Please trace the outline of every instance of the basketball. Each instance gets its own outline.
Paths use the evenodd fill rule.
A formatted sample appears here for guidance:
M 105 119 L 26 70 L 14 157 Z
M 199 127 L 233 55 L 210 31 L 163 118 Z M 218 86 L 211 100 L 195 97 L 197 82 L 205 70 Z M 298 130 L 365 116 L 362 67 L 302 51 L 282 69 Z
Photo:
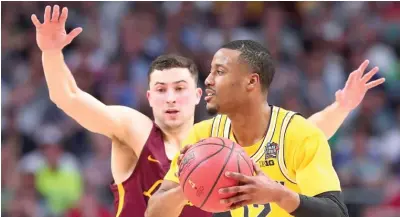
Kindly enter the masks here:
M 248 175 L 253 175 L 253 166 L 251 160 L 242 147 L 229 139 L 219 138 L 209 138 L 198 142 L 194 145 L 186 152 L 181 161 L 179 167 L 179 178 L 181 187 L 187 199 L 195 206 L 205 211 L 212 212 L 221 212 L 229 210 L 230 204 L 221 204 L 219 200 L 233 196 L 232 194 L 221 194 L 217 191 L 222 188 L 240 185 L 237 181 L 229 178 L 225 176 L 225 172 L 239 172 Z

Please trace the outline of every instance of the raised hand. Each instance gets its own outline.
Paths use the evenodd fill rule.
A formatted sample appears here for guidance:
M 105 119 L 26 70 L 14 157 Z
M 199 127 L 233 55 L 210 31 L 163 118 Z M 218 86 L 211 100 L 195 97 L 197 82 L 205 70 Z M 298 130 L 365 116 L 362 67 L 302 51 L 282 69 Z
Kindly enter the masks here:
M 343 109 L 349 112 L 356 108 L 360 104 L 368 90 L 373 88 L 385 82 L 385 78 L 381 78 L 373 81 L 370 81 L 373 76 L 379 71 L 379 67 L 375 67 L 370 71 L 364 75 L 364 72 L 370 62 L 366 59 L 360 66 L 359 68 L 351 73 L 346 83 L 344 88 L 336 92 L 336 101 L 340 106 Z
M 55 50 L 58 51 L 62 50 L 65 46 L 72 42 L 73 39 L 80 34 L 84 30 L 81 28 L 76 28 L 72 30 L 68 35 L 65 29 L 65 25 L 68 15 L 68 10 L 65 6 L 62 11 L 60 16 L 60 8 L 57 4 L 53 8 L 53 12 L 51 16 L 51 6 L 46 6 L 44 14 L 44 22 L 40 24 L 40 22 L 35 14 L 31 15 L 31 19 L 36 28 L 36 38 L 38 46 L 42 52 Z

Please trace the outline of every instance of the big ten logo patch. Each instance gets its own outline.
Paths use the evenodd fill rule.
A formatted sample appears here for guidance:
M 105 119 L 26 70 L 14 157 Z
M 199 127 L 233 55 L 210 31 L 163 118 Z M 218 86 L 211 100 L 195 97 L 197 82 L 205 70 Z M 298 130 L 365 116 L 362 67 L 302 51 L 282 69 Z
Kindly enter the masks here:
M 276 161 L 279 150 L 279 146 L 277 143 L 273 142 L 269 142 L 265 147 L 264 152 L 264 157 L 265 155 L 264 161 L 261 160 L 259 164 L 260 164 L 260 167 L 274 166 Z

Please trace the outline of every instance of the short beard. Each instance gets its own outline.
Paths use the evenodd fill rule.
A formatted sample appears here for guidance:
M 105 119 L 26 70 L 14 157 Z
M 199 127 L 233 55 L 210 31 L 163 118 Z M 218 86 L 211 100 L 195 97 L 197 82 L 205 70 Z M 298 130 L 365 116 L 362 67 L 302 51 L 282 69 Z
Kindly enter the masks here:
M 207 108 L 207 111 L 209 115 L 213 116 L 218 114 L 218 108 L 217 107 L 213 107 L 211 108 Z

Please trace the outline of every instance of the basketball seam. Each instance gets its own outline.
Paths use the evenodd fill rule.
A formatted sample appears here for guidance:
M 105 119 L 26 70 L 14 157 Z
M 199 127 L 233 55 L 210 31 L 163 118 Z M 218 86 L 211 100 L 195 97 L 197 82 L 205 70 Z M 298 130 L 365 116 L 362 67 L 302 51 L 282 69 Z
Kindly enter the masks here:
M 239 152 L 239 154 L 243 159 L 248 166 L 251 172 L 252 170 L 253 172 L 253 168 L 252 167 L 246 160 L 243 156 L 241 152 Z M 252 175 L 253 175 L 253 174 L 252 173 Z
M 233 143 L 231 148 L 230 148 L 231 150 L 228 157 L 227 157 L 223 166 L 221 169 L 219 174 L 218 175 L 216 180 L 215 180 L 213 185 L 205 199 L 203 201 L 199 208 L 202 208 L 203 206 L 210 196 L 213 190 L 218 182 L 218 181 L 220 178 L 222 173 L 230 159 L 232 154 L 234 151 L 234 143 Z M 221 140 L 225 146 L 225 141 L 221 139 Z
M 208 159 L 214 156 L 220 152 L 225 148 L 228 148 L 229 150 L 229 147 L 219 144 L 212 143 L 208 143 L 206 144 L 202 144 L 195 147 L 191 150 L 189 151 L 191 151 L 196 148 L 201 146 L 208 145 L 215 145 L 223 147 L 217 151 L 211 155 L 210 155 L 202 160 L 201 162 L 194 166 L 187 176 L 186 177 L 185 182 L 184 180 L 182 189 L 184 192 L 186 182 L 190 176 L 195 170 L 198 167 L 204 162 Z

